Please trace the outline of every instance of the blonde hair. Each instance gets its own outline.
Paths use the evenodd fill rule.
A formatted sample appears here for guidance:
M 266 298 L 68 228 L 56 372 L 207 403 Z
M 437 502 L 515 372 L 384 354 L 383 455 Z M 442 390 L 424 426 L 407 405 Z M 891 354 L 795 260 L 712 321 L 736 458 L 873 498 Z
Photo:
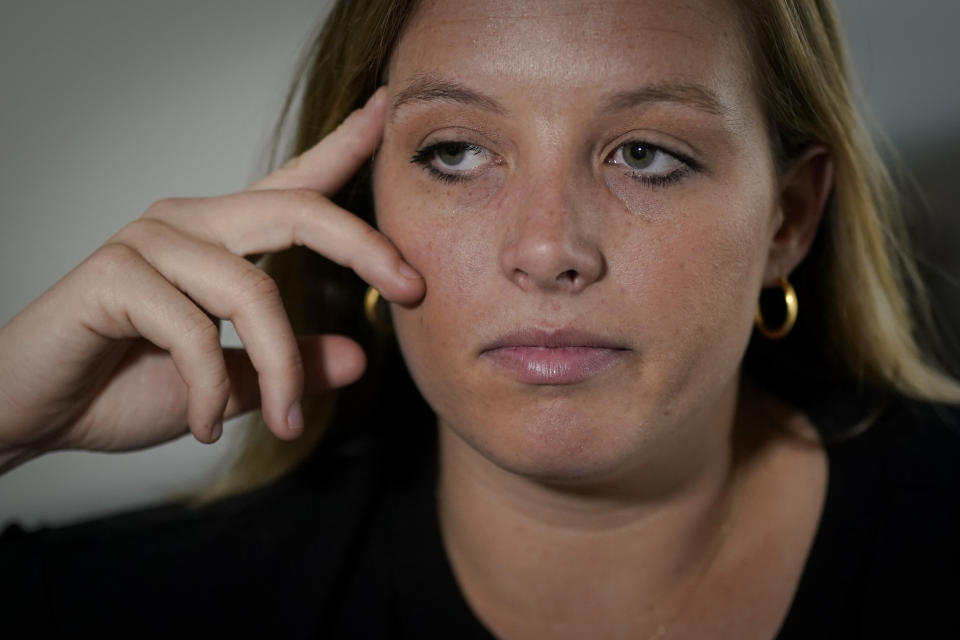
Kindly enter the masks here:
M 766 106 L 773 149 L 783 166 L 814 141 L 830 147 L 835 165 L 835 185 L 814 248 L 792 277 L 806 309 L 791 336 L 772 349 L 813 348 L 823 366 L 844 372 L 849 379 L 925 401 L 960 403 L 960 385 L 927 359 L 916 341 L 921 330 L 929 331 L 929 310 L 924 287 L 908 247 L 895 187 L 856 110 L 847 69 L 847 58 L 834 8 L 829 0 L 743 0 L 739 5 L 761 95 Z M 256 487 L 289 471 L 305 459 L 322 439 L 329 425 L 357 421 L 356 405 L 371 397 L 387 403 L 377 382 L 379 370 L 392 347 L 367 329 L 360 312 L 364 282 L 303 248 L 272 255 L 264 267 L 279 284 L 296 332 L 336 331 L 356 337 L 371 356 L 368 376 L 359 387 L 311 401 L 306 407 L 309 425 L 304 436 L 293 442 L 279 442 L 256 420 L 233 467 L 221 480 L 196 496 L 200 503 Z M 329 133 L 352 110 L 361 106 L 383 79 L 388 58 L 416 4 L 415 0 L 341 0 L 334 8 L 304 58 L 277 127 L 277 141 L 299 96 L 299 119 L 290 155 L 300 154 Z M 362 171 L 335 199 L 345 207 L 373 223 L 369 176 Z M 790 368 L 791 358 L 778 356 L 776 366 Z M 350 393 L 361 402 L 342 402 Z

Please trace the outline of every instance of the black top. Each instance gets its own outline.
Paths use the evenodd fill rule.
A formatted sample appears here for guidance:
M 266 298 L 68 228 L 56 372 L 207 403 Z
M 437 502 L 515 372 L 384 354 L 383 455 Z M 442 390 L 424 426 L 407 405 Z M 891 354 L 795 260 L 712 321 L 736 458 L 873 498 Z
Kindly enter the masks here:
M 33 637 L 74 636 L 85 630 L 95 637 L 122 637 L 421 638 L 491 638 L 464 601 L 445 554 L 439 531 L 435 502 L 436 446 L 433 437 L 413 438 L 406 432 L 395 437 L 365 435 L 328 442 L 300 469 L 267 487 L 196 510 L 166 506 L 61 528 L 29 532 L 10 525 L 0 539 L 0 630 L 30 629 Z M 830 481 L 822 519 L 791 608 L 778 638 L 960 638 L 960 585 L 960 415 L 955 410 L 890 401 L 870 428 L 856 437 L 842 440 L 823 416 L 811 415 L 827 442 Z

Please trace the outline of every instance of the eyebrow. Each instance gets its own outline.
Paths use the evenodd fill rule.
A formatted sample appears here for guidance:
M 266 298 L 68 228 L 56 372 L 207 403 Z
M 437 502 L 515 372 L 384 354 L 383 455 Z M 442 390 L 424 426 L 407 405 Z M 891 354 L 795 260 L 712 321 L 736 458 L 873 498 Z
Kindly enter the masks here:
M 728 109 L 713 91 L 702 85 L 680 82 L 662 82 L 632 90 L 613 94 L 603 102 L 602 111 L 609 112 L 623 111 L 663 102 L 674 103 L 694 108 L 712 115 L 723 117 L 728 115 Z M 509 110 L 495 99 L 456 81 L 447 80 L 431 74 L 417 74 L 405 87 L 398 92 L 393 102 L 393 112 L 404 105 L 419 102 L 446 102 L 475 107 L 501 115 L 509 115 Z
M 655 103 L 665 102 L 674 103 L 694 108 L 715 116 L 724 117 L 728 115 L 729 109 L 724 105 L 715 92 L 704 86 L 690 83 L 662 82 L 640 88 L 636 90 L 617 93 L 608 98 L 604 105 L 604 110 L 613 112 L 627 110 Z
M 475 107 L 501 115 L 508 115 L 508 110 L 496 100 L 478 91 L 472 89 L 460 83 L 444 79 L 428 74 L 417 74 L 409 84 L 397 93 L 393 103 L 394 112 L 403 105 L 418 102 L 431 102 L 435 101 L 457 103 Z

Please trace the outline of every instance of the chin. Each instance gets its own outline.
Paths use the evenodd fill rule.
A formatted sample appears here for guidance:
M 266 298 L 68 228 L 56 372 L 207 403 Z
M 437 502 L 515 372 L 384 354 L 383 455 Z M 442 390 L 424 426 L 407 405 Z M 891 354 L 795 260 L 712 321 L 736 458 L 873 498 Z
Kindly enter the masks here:
M 445 421 L 444 427 L 452 431 L 486 459 L 505 471 L 544 483 L 563 485 L 591 485 L 619 476 L 631 463 L 630 451 L 635 451 L 644 430 L 634 427 L 625 432 L 622 416 L 616 428 L 597 416 L 596 412 L 569 402 L 558 401 L 524 411 L 509 411 L 498 420 L 488 415 L 483 421 L 464 420 L 452 423 Z

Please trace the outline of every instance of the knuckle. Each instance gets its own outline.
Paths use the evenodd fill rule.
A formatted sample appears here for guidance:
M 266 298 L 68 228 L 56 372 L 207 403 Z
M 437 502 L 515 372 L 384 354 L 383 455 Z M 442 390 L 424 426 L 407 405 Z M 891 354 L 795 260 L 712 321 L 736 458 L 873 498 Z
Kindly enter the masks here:
M 204 355 L 209 355 L 214 352 L 220 352 L 219 332 L 213 321 L 204 313 L 197 308 L 181 319 L 181 329 L 184 340 L 192 345 Z
M 380 246 L 382 245 L 383 237 L 381 233 L 371 225 L 364 223 L 360 229 L 362 237 L 366 242 Z
M 314 208 L 326 204 L 328 199 L 319 192 L 308 188 L 299 187 L 286 191 L 287 195 L 296 203 L 301 207 L 310 208 Z
M 121 242 L 111 241 L 101 246 L 89 257 L 85 263 L 88 269 L 98 278 L 113 278 L 128 274 L 132 267 L 142 260 L 140 254 L 133 248 Z
M 231 387 L 231 382 L 228 373 L 224 367 L 219 367 L 218 371 L 211 381 L 211 389 L 217 401 L 218 408 L 221 413 L 229 395 Z
M 251 265 L 245 269 L 238 284 L 239 291 L 238 296 L 243 303 L 250 304 L 262 304 L 266 302 L 279 304 L 280 298 L 279 286 L 270 276 L 261 270 Z
M 201 393 L 205 404 L 210 407 L 210 412 L 217 410 L 222 410 L 222 406 L 228 397 L 230 389 L 230 380 L 225 368 L 219 365 L 219 360 L 211 359 L 211 363 L 218 363 L 210 367 L 206 368 L 204 376 L 190 385 L 191 390 Z
M 167 224 L 158 219 L 142 217 L 129 223 L 122 228 L 111 238 L 111 241 L 136 246 L 144 242 L 148 242 L 155 239 L 168 228 Z
M 100 247 L 83 262 L 69 277 L 74 280 L 74 288 L 83 292 L 83 313 L 95 326 L 115 328 L 129 326 L 128 308 L 132 301 L 130 294 L 132 285 L 145 271 L 146 263 L 137 251 L 125 244 L 118 242 L 108 242 Z
M 173 213 L 180 210 L 183 206 L 184 198 L 169 197 L 157 201 L 150 205 L 142 217 L 146 219 L 167 219 L 172 217 Z

